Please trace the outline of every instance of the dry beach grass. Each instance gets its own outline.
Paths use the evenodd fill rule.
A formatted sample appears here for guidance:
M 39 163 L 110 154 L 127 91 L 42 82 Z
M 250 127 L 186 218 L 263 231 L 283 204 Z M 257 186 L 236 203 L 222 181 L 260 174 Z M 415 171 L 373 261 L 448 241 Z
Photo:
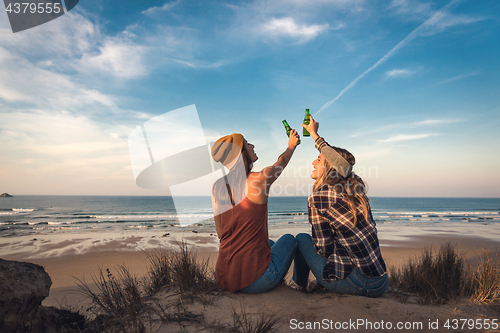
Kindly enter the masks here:
M 160 239 L 166 242 L 156 249 L 140 251 L 128 245 L 142 241 L 158 241 L 158 235 L 137 234 L 115 239 L 106 246 L 96 246 L 81 254 L 69 249 L 66 256 L 60 248 L 55 256 L 44 256 L 42 252 L 22 252 L 1 257 L 8 259 L 33 262 L 44 266 L 54 282 L 51 294 L 43 303 L 83 313 L 87 319 L 86 332 L 311 332 L 320 332 L 325 330 L 300 326 L 329 320 L 338 323 L 361 320 L 365 322 L 417 323 L 424 326 L 405 330 L 405 332 L 425 332 L 428 324 L 437 321 L 442 325 L 448 320 L 464 318 L 477 319 L 498 318 L 498 288 L 499 265 L 494 253 L 500 249 L 500 242 L 493 239 L 450 234 L 428 235 L 399 235 L 393 239 L 381 239 L 383 256 L 393 271 L 420 273 L 424 270 L 417 268 L 423 263 L 432 277 L 432 267 L 445 273 L 449 270 L 442 268 L 461 266 L 463 271 L 460 292 L 452 288 L 452 297 L 444 297 L 438 287 L 430 285 L 425 289 L 441 297 L 431 300 L 432 305 L 422 305 L 428 297 L 419 295 L 414 286 L 407 291 L 393 281 L 405 281 L 391 274 L 391 291 L 376 299 L 354 296 L 337 295 L 327 292 L 304 294 L 283 284 L 264 294 L 252 295 L 220 291 L 214 284 L 213 269 L 217 256 L 217 237 L 201 232 L 197 234 L 186 231 Z M 51 251 L 59 246 L 77 246 L 79 239 L 87 239 L 93 235 L 75 235 L 74 239 L 38 238 L 46 245 L 51 245 Z M 444 244 L 451 239 L 454 243 L 446 245 L 440 258 L 439 244 Z M 367 332 L 369 328 L 361 326 L 349 332 Z M 373 329 L 382 332 L 394 332 L 394 329 Z M 271 237 L 279 236 L 279 232 L 273 229 Z M 76 288 L 77 279 L 81 280 L 81 288 Z M 442 327 L 435 332 L 450 332 Z M 485 258 L 483 249 L 489 254 Z M 437 250 L 429 251 L 431 246 Z
M 156 332 L 174 323 L 181 328 L 190 327 L 209 332 L 278 332 L 282 317 L 276 313 L 249 314 L 241 301 L 238 311 L 234 305 L 231 309 L 231 315 L 210 319 L 193 309 L 192 305 L 196 303 L 214 306 L 216 298 L 221 297 L 221 292 L 216 286 L 213 273 L 208 267 L 208 261 L 197 261 L 193 251 L 189 250 L 186 244 L 181 243 L 178 251 L 156 251 L 147 255 L 151 266 L 141 282 L 122 266 L 117 267 L 118 277 L 113 276 L 108 269 L 105 275 L 102 270 L 92 279 L 99 291 L 95 292 L 84 282 L 79 283 L 80 290 L 91 303 L 85 314 L 88 319 L 88 330 L 94 332 Z M 444 243 L 439 250 L 434 251 L 430 248 L 424 249 L 419 257 L 409 260 L 399 268 L 391 267 L 390 285 L 394 295 L 401 301 L 405 302 L 413 296 L 419 304 L 445 304 L 449 302 L 456 302 L 461 297 L 468 297 L 477 304 L 490 306 L 493 314 L 498 310 L 498 297 L 500 289 L 500 272 L 497 260 L 484 253 L 478 264 L 465 269 L 463 256 L 458 253 L 450 243 Z M 330 293 L 324 292 L 315 297 L 323 297 Z

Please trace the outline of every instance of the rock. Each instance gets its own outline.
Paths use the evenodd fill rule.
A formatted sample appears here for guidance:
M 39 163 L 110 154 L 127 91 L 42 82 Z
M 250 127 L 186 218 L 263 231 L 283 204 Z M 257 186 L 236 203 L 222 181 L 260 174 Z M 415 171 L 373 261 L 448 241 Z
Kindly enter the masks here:
M 50 278 L 42 266 L 29 263 L 4 260 L 0 258 L 0 332 L 37 332 L 38 330 L 35 326 L 37 321 L 36 317 L 42 301 L 49 295 L 50 287 L 52 283 Z
M 0 195 L 0 197 L 13 197 L 13 196 L 7 193 L 4 193 Z
M 35 323 L 35 324 L 29 333 L 41 332 L 39 333 L 53 333 L 92 332 L 92 329 L 87 329 L 87 325 L 85 317 L 79 313 L 53 307 L 40 306 Z

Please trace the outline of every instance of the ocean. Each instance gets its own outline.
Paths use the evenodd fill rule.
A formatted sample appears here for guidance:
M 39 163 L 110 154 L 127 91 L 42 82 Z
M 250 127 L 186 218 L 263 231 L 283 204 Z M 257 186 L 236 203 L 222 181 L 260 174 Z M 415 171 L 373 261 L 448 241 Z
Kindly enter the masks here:
M 170 230 L 188 226 L 194 228 L 213 224 L 212 210 L 209 197 L 184 197 L 175 199 L 182 201 L 182 211 L 177 212 L 172 198 L 164 196 L 46 196 L 20 195 L 10 198 L 0 198 L 0 237 L 10 237 L 34 234 L 74 232 L 93 230 L 109 231 L 147 229 Z M 489 224 L 500 223 L 500 198 L 393 198 L 371 197 L 370 201 L 373 215 L 377 224 L 396 224 L 416 226 L 440 225 L 444 227 L 458 224 Z M 307 224 L 307 197 L 270 197 L 268 206 L 270 227 L 288 224 Z

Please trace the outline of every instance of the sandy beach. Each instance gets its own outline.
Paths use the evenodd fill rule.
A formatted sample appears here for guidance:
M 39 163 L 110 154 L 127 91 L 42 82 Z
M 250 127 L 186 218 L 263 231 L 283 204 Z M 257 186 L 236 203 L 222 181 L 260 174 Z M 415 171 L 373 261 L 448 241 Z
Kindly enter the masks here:
M 161 248 L 176 248 L 179 241 L 185 241 L 196 253 L 199 260 L 209 260 L 209 265 L 214 267 L 217 258 L 218 240 L 213 229 L 199 231 L 188 227 L 182 230 L 160 234 L 152 231 L 122 232 L 92 232 L 39 235 L 0 239 L 0 251 L 2 259 L 31 262 L 42 265 L 52 278 L 51 296 L 44 300 L 43 305 L 78 307 L 82 305 L 82 296 L 75 291 L 77 279 L 91 283 L 91 276 L 98 272 L 99 267 L 113 269 L 122 264 L 139 277 L 147 272 L 148 262 L 146 252 Z M 450 331 L 442 327 L 438 331 L 427 327 L 438 320 L 439 326 L 454 318 L 478 319 L 493 318 L 499 315 L 482 306 L 477 306 L 463 298 L 456 303 L 439 306 L 429 306 L 419 305 L 414 301 L 402 303 L 390 292 L 375 300 L 364 297 L 336 295 L 331 293 L 304 294 L 281 284 L 268 293 L 257 295 L 223 292 L 215 299 L 213 304 L 191 309 L 203 313 L 206 322 L 220 319 L 221 314 L 229 319 L 232 308 L 239 309 L 243 306 L 248 313 L 277 313 L 280 317 L 281 332 L 299 331 L 310 332 L 323 331 L 327 322 L 336 323 L 362 320 L 374 322 L 396 323 L 419 322 L 424 326 L 401 330 L 407 332 Z M 436 226 L 418 227 L 383 225 L 378 227 L 382 253 L 388 266 L 398 266 L 419 253 L 427 247 L 437 248 L 449 240 L 468 261 L 475 261 L 483 251 L 496 252 L 500 250 L 499 226 L 491 225 L 463 226 L 459 229 Z M 301 232 L 310 232 L 307 226 L 289 228 L 271 228 L 270 237 L 274 239 L 287 232 L 295 235 Z M 160 331 L 171 332 L 182 331 L 177 323 L 173 326 L 164 326 Z M 357 332 L 370 331 L 369 327 L 351 326 L 348 331 Z M 374 327 L 372 331 L 392 331 L 386 327 Z M 308 323 L 321 322 L 323 326 L 307 327 Z M 183 327 L 184 331 L 196 330 L 194 327 Z

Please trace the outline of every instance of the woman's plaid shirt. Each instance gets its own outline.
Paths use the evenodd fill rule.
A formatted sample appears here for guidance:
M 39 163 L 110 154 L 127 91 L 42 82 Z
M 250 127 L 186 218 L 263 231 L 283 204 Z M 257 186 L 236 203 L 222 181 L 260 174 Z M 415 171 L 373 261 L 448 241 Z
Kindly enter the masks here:
M 312 226 L 312 238 L 317 253 L 328 258 L 323 273 L 323 278 L 328 280 L 343 279 L 350 274 L 353 268 L 357 268 L 367 276 L 372 277 L 383 276 L 386 272 L 385 263 L 381 255 L 376 227 L 370 209 L 368 214 L 369 218 L 365 219 L 361 209 L 357 209 L 357 222 L 354 227 L 354 216 L 347 202 L 340 193 L 336 193 L 331 185 L 325 185 L 310 196 L 308 200 L 309 221 Z

